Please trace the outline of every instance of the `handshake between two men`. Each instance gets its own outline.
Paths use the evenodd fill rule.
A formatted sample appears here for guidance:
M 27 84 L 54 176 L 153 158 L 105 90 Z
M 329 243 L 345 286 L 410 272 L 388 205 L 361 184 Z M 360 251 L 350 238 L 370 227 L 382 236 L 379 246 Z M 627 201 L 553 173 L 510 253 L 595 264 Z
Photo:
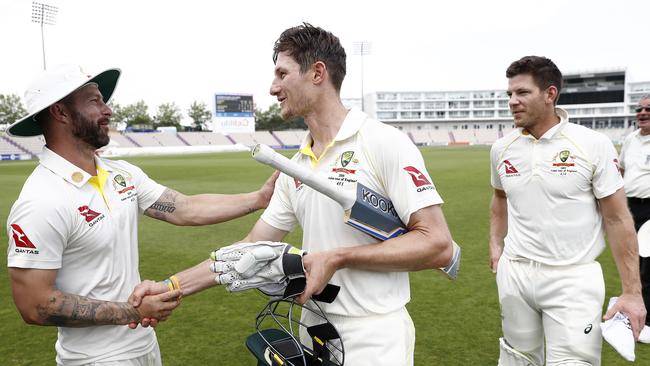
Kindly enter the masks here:
M 144 281 L 135 288 L 129 299 L 129 303 L 135 307 L 141 316 L 140 325 L 145 326 L 156 326 L 159 321 L 164 321 L 179 304 L 182 296 L 186 296 L 216 285 L 224 285 L 229 292 L 257 289 L 271 298 L 291 298 L 302 295 L 296 299 L 298 303 L 304 303 L 310 298 L 327 302 L 333 301 L 339 291 L 339 287 L 327 283 L 334 272 L 320 276 L 325 279 L 322 288 L 306 290 L 307 278 L 303 256 L 305 252 L 286 243 L 266 241 L 259 241 L 252 243 L 243 242 L 230 245 L 214 251 L 209 259 L 191 268 L 176 274 L 161 282 Z M 453 252 L 450 264 L 440 270 L 451 280 L 457 277 L 460 265 L 461 251 L 459 246 L 453 241 Z M 147 309 L 155 308 L 153 312 L 140 310 L 141 304 L 146 304 Z M 135 329 L 139 323 L 133 322 L 128 326 Z
M 237 243 L 219 249 L 211 253 L 210 259 L 159 282 L 147 280 L 137 285 L 129 299 L 129 303 L 134 306 L 141 316 L 140 325 L 145 326 L 156 326 L 158 322 L 166 320 L 180 303 L 181 296 L 186 296 L 216 285 L 223 285 L 230 292 L 258 289 L 267 296 L 283 298 L 297 296 L 303 292 L 306 284 L 305 269 L 303 263 L 303 251 L 286 243 L 265 241 L 252 243 Z M 325 292 L 339 291 L 336 287 L 328 285 Z M 139 323 L 130 323 L 129 328 L 136 328 Z

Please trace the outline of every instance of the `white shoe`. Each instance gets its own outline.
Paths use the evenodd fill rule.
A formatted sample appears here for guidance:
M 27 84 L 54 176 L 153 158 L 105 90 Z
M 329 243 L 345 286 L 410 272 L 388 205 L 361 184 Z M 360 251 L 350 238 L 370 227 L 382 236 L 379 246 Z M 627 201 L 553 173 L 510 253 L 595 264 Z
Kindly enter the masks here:
M 638 342 L 649 344 L 650 342 L 650 327 L 646 325 L 645 324 L 641 331 L 639 337 Z

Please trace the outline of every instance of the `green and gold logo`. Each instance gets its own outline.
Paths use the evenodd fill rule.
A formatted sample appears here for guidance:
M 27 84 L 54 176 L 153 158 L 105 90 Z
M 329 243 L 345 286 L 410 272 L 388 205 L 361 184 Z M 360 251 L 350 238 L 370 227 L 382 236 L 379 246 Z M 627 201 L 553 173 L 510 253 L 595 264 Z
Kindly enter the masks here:
M 123 187 L 126 187 L 126 182 L 124 177 L 120 174 L 119 174 L 114 177 L 114 181 L 118 184 Z
M 340 161 L 341 161 L 341 163 L 342 167 L 346 167 L 350 162 L 351 161 L 353 156 L 354 156 L 354 152 L 352 151 L 345 151 L 347 152 L 342 153 Z
M 561 161 L 562 162 L 566 162 L 567 160 L 570 156 L 570 151 L 568 150 L 564 150 L 559 153 L 559 157 Z

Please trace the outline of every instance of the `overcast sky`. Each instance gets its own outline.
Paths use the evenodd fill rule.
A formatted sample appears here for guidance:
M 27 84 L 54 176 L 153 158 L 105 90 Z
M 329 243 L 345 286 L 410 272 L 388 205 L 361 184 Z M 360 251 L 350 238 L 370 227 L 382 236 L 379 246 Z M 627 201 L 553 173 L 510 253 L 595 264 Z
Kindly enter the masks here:
M 552 58 L 563 72 L 588 71 L 626 67 L 629 81 L 650 81 L 650 0 L 615 1 L 593 0 L 512 1 L 458 0 L 438 1 L 394 0 L 333 0 L 327 1 L 289 0 L 170 1 L 118 0 L 37 0 L 60 7 L 56 25 L 44 27 L 46 64 L 76 63 L 91 71 L 117 66 L 123 73 L 113 100 L 123 105 L 144 99 L 152 116 L 160 103 L 175 102 L 185 112 L 192 100 L 205 101 L 211 109 L 214 93 L 252 93 L 258 107 L 265 109 L 275 101 L 268 93 L 273 74 L 272 44 L 284 29 L 306 21 L 331 31 L 339 37 L 348 54 L 348 72 L 341 91 L 344 98 L 361 97 L 361 59 L 352 52 L 355 40 L 371 42 L 371 54 L 364 57 L 364 91 L 453 90 L 506 88 L 505 69 L 511 61 L 528 54 L 543 55 Z M 28 0 L 0 0 L 0 94 L 22 94 L 34 75 L 42 71 L 41 26 L 31 22 L 32 2 Z

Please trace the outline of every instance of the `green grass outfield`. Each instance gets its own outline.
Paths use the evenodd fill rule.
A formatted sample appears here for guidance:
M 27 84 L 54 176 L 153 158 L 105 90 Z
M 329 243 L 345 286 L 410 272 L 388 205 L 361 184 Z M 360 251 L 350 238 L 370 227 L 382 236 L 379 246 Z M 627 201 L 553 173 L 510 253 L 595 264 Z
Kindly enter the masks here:
M 464 147 L 460 148 L 422 148 L 429 172 L 445 202 L 443 209 L 454 238 L 464 247 L 460 278 L 454 283 L 433 271 L 411 273 L 412 300 L 408 308 L 415 323 L 417 334 L 415 364 L 449 366 L 496 365 L 500 321 L 496 288 L 494 276 L 489 269 L 487 252 L 489 205 L 492 190 L 489 182 L 489 150 L 485 147 Z M 185 299 L 169 320 L 158 326 L 157 332 L 165 365 L 256 365 L 244 344 L 245 337 L 253 332 L 255 316 L 265 303 L 264 297 L 253 291 L 231 294 L 220 288 L 214 288 Z M 140 271 L 143 279 L 163 279 L 206 258 L 212 249 L 242 239 L 259 216 L 259 212 L 241 219 L 210 227 L 180 228 L 143 216 L 140 228 Z M 206 155 L 134 158 L 129 159 L 160 183 L 188 194 L 211 192 L 233 193 L 258 189 L 272 170 L 258 164 L 244 152 Z M 54 365 L 56 328 L 25 325 L 12 303 L 6 268 L 6 256 L 2 255 L 0 277 L 0 365 Z M 10 207 L 36 162 L 0 162 L 0 220 L 4 226 Z M 620 286 L 617 273 L 608 249 L 600 258 L 605 274 L 608 298 L 619 293 Z M 628 364 L 606 343 L 603 348 L 603 366 Z M 650 345 L 638 344 L 636 364 L 650 364 Z M 290 233 L 287 242 L 300 244 L 301 232 Z M 5 229 L 0 232 L 0 241 L 5 249 L 8 242 Z

